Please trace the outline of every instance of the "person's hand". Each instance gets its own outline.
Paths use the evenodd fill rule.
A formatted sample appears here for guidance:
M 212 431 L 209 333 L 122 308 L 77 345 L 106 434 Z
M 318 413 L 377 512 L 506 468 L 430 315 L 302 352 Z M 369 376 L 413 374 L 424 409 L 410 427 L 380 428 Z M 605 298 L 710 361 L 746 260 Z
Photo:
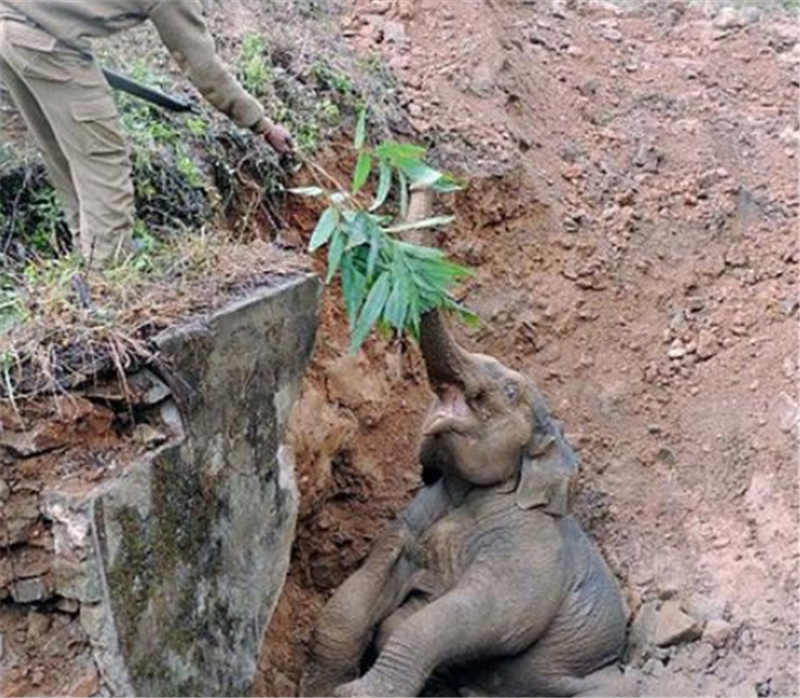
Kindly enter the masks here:
M 294 145 L 292 136 L 286 129 L 278 125 L 271 125 L 264 133 L 264 137 L 268 144 L 280 155 L 285 155 L 293 152 Z

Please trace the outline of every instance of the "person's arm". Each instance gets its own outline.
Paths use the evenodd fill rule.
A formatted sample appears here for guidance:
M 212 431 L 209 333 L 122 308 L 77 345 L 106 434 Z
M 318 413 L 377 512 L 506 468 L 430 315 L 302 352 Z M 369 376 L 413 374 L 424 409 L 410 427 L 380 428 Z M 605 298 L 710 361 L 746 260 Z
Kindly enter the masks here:
M 239 126 L 263 135 L 278 152 L 285 152 L 291 149 L 291 138 L 287 132 L 267 119 L 260 103 L 247 92 L 223 65 L 216 53 L 213 39 L 209 33 L 202 15 L 201 0 L 159 0 L 150 12 L 149 16 L 165 45 L 181 68 L 205 98 L 218 110 L 229 117 Z

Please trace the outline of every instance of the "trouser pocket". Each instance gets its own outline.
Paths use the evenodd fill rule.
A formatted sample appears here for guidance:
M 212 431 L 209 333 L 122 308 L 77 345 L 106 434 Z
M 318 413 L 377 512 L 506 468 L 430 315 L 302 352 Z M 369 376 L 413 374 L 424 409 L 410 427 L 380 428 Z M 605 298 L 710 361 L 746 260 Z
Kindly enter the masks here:
M 121 154 L 126 152 L 126 145 L 119 128 L 118 110 L 113 99 L 110 94 L 84 102 L 76 102 L 71 107 L 72 116 L 80 126 L 81 138 L 86 153 L 90 155 L 100 155 Z

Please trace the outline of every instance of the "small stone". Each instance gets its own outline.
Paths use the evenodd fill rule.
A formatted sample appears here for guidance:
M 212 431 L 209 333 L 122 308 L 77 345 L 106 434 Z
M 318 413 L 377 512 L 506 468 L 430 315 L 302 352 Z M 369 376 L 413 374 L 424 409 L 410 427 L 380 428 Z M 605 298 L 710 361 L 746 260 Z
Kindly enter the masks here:
M 783 313 L 786 317 L 791 317 L 797 311 L 800 306 L 800 299 L 794 298 L 788 298 L 781 303 L 781 309 Z
M 650 601 L 642 604 L 631 625 L 629 635 L 628 649 L 632 663 L 640 665 L 644 658 L 649 644 L 655 628 L 657 618 L 655 602 Z
M 155 447 L 163 443 L 167 440 L 168 436 L 151 425 L 146 423 L 136 425 L 134 432 L 134 440 L 138 443 L 149 448 Z
M 724 258 L 727 265 L 733 267 L 743 267 L 747 265 L 748 261 L 747 253 L 742 246 L 736 245 L 732 245 L 727 251 Z
M 680 339 L 675 339 L 670 346 L 669 350 L 667 352 L 667 356 L 671 359 L 675 360 L 683 358 L 687 354 L 685 347 L 683 343 Z
M 20 458 L 28 458 L 67 446 L 68 437 L 65 433 L 61 433 L 45 424 L 26 432 L 18 432 L 7 429 L 0 430 L 0 446 L 4 446 L 13 454 Z
M 718 339 L 715 334 L 708 330 L 701 330 L 698 336 L 696 353 L 700 360 L 708 360 L 717 354 L 720 348 Z
M 655 646 L 664 647 L 690 642 L 699 638 L 702 633 L 702 623 L 681 610 L 680 603 L 676 600 L 669 600 L 657 611 L 653 640 Z
M 387 21 L 383 27 L 384 37 L 387 42 L 397 44 L 405 44 L 408 40 L 408 38 L 404 24 L 402 22 L 392 21 Z
M 36 612 L 31 612 L 28 616 L 28 621 L 27 636 L 29 642 L 34 641 L 44 635 L 49 630 L 51 623 L 51 617 L 45 614 Z
M 711 619 L 706 624 L 702 636 L 703 641 L 708 643 L 718 649 L 724 647 L 732 636 L 734 628 L 730 623 L 720 619 Z
M 676 598 L 680 592 L 680 586 L 677 580 L 671 577 L 667 577 L 658 581 L 658 591 L 659 599 L 666 601 L 667 600 Z
M 654 678 L 660 678 L 665 672 L 665 664 L 659 659 L 651 656 L 645 663 L 642 669 L 642 673 L 648 676 L 652 676 Z
M 171 390 L 167 385 L 150 370 L 145 369 L 134 374 L 128 378 L 129 383 L 142 392 L 137 400 L 141 404 L 149 406 L 157 404 L 171 395 Z
M 741 14 L 734 7 L 723 7 L 715 17 L 713 22 L 714 26 L 720 29 L 731 29 L 743 26 L 745 22 Z
M 77 599 L 61 597 L 56 603 L 56 608 L 63 613 L 72 615 L 77 614 L 80 610 L 80 605 Z
M 0 502 L 4 502 L 7 501 L 10 495 L 10 488 L 8 484 L 4 479 L 0 479 Z
M 45 600 L 48 594 L 47 586 L 43 578 L 38 577 L 36 578 L 18 580 L 13 584 L 11 592 L 12 598 L 18 603 L 32 603 Z

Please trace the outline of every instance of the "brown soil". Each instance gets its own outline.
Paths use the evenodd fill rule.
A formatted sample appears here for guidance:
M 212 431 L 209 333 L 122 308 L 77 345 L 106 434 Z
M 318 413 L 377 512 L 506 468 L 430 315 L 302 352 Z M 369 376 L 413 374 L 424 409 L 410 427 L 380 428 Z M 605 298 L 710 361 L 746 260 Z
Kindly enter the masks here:
M 458 223 L 439 243 L 478 271 L 463 297 L 484 319 L 480 330 L 462 338 L 468 346 L 490 353 L 534 376 L 582 457 L 583 477 L 579 513 L 623 583 L 633 612 L 645 601 L 673 598 L 718 609 L 733 631 L 724 642 L 697 641 L 666 650 L 632 671 L 644 695 L 797 695 L 798 687 L 797 294 L 797 25 L 784 15 L 770 15 L 753 25 L 722 28 L 699 11 L 679 2 L 644 5 L 635 13 L 620 13 L 606 3 L 529 3 L 506 0 L 352 1 L 343 28 L 357 51 L 383 55 L 397 72 L 412 121 L 441 161 L 471 176 L 472 186 L 453 203 Z M 327 296 L 317 354 L 293 423 L 303 501 L 292 571 L 266 640 L 255 695 L 294 694 L 317 612 L 331 591 L 357 566 L 375 535 L 417 485 L 416 430 L 428 397 L 414 349 L 375 341 L 357 358 L 345 357 L 347 331 L 333 290 Z

